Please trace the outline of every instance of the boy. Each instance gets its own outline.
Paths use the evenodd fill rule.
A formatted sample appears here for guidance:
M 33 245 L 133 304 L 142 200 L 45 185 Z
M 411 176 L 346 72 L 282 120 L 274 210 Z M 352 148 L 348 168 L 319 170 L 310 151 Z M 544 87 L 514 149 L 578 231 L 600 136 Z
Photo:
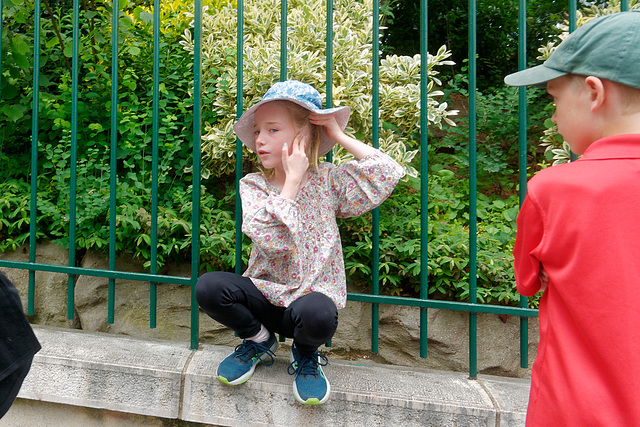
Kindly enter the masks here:
M 552 119 L 575 154 L 583 155 L 578 161 L 542 170 L 529 182 L 527 195 L 518 218 L 518 230 L 514 249 L 516 284 L 519 292 L 527 297 L 543 290 L 539 310 L 540 340 L 533 368 L 527 419 L 527 426 L 573 425 L 624 426 L 640 425 L 640 301 L 640 143 L 640 10 L 598 17 L 580 27 L 561 43 L 544 64 L 506 76 L 505 83 L 512 86 L 545 84 L 557 107 Z

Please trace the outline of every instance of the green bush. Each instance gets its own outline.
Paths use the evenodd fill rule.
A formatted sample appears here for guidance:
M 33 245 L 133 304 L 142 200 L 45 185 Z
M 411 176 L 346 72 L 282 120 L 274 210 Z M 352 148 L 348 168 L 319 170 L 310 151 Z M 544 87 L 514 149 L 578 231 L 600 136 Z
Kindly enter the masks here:
M 151 205 L 152 79 L 153 31 L 151 10 L 131 3 L 120 3 L 119 35 L 118 102 L 115 136 L 111 130 L 111 8 L 108 3 L 85 4 L 81 12 L 79 49 L 77 139 L 77 193 L 76 248 L 81 249 L 106 250 L 109 240 L 109 215 L 111 138 L 118 140 L 117 163 L 116 249 L 119 254 L 129 253 L 149 262 L 150 252 Z M 158 261 L 161 266 L 169 259 L 181 259 L 190 255 L 192 178 L 187 169 L 192 163 L 192 100 L 193 60 L 177 43 L 191 20 L 183 13 L 194 5 L 178 0 L 162 3 L 160 37 L 160 85 L 158 134 L 159 152 L 158 188 L 159 198 L 158 233 Z M 47 11 L 43 18 L 39 114 L 37 195 L 38 201 L 37 236 L 68 246 L 71 166 L 71 71 L 68 65 L 71 55 L 72 11 L 60 7 Z M 28 177 L 29 152 L 31 143 L 31 119 L 29 115 L 32 93 L 33 3 L 28 1 L 10 3 L 4 11 L 9 23 L 2 40 L 2 103 L 0 107 L 0 128 L 2 132 L 2 150 L 0 157 L 5 166 L 0 172 L 0 237 L 0 250 L 13 250 L 28 240 L 30 200 Z M 217 256 L 232 248 L 235 240 L 233 215 L 228 212 L 229 199 L 224 186 L 204 186 L 202 197 L 202 233 L 206 234 L 203 258 L 210 265 L 226 269 L 233 257 Z M 205 110 L 202 116 L 211 117 Z
M 120 14 L 120 57 L 116 135 L 112 135 L 110 118 L 111 10 L 107 4 L 97 2 L 93 9 L 82 10 L 79 73 L 76 248 L 105 251 L 109 242 L 110 150 L 112 136 L 118 141 L 117 164 L 116 251 L 150 262 L 151 226 L 151 166 L 152 110 L 151 71 L 152 39 L 151 10 L 128 3 Z M 235 9 L 233 4 L 211 3 L 204 20 L 204 50 L 203 118 L 206 132 L 202 144 L 206 163 L 201 201 L 201 259 L 204 269 L 230 271 L 235 265 L 234 159 L 236 142 L 230 127 L 235 120 Z M 191 249 L 192 199 L 191 177 L 193 60 L 190 50 L 190 5 L 180 0 L 162 4 L 159 117 L 158 258 L 160 266 L 171 260 L 189 259 Z M 403 163 L 411 175 L 380 209 L 381 232 L 380 259 L 381 292 L 394 295 L 416 295 L 420 286 L 420 197 L 416 166 L 424 153 L 420 153 L 419 93 L 420 57 L 390 56 L 380 62 L 381 147 Z M 442 127 L 442 135 L 429 139 L 429 236 L 428 273 L 430 298 L 468 299 L 468 177 L 466 120 L 457 120 L 462 126 L 454 128 L 446 98 L 453 90 L 465 94 L 461 78 L 445 89 L 438 79 L 437 68 L 448 63 L 449 52 L 443 47 L 429 61 L 429 110 L 430 132 Z M 60 6 L 45 16 L 40 105 L 37 196 L 38 202 L 37 237 L 68 245 L 71 153 L 71 75 L 68 68 L 71 14 Z M 478 200 L 478 298 L 489 303 L 514 304 L 515 298 L 510 259 L 517 199 L 514 195 L 512 135 L 513 120 L 504 119 L 512 113 L 514 92 L 497 92 L 481 96 L 483 144 L 479 145 L 481 182 L 498 182 L 502 189 L 496 192 L 493 184 L 482 187 Z M 33 20 L 26 3 L 8 5 L 11 23 L 3 34 L 3 71 L 0 116 L 3 150 L 0 156 L 5 166 L 0 172 L 0 250 L 14 250 L 28 240 L 30 199 L 29 165 L 31 83 L 31 53 L 20 46 L 32 44 Z M 351 134 L 371 142 L 371 3 L 340 0 L 335 5 L 334 104 L 352 106 Z M 263 2 L 246 6 L 245 107 L 257 101 L 279 75 L 279 3 Z M 325 78 L 323 51 L 324 15 L 319 0 L 308 4 L 290 2 L 289 43 L 289 77 L 308 81 L 324 92 Z M 371 214 L 340 222 L 349 282 L 368 285 L 371 271 Z M 243 264 L 247 261 L 249 242 L 244 236 Z M 334 152 L 335 162 L 348 158 L 343 151 Z
M 469 283 L 469 226 L 468 183 L 446 168 L 429 175 L 428 232 L 429 236 L 428 255 L 428 281 L 430 298 L 468 301 Z M 392 196 L 380 207 L 380 274 L 381 292 L 388 295 L 415 296 L 420 293 L 421 254 L 420 199 L 419 180 L 411 178 L 406 182 L 401 182 Z M 518 198 L 514 195 L 505 200 L 497 199 L 480 194 L 478 198 L 478 221 L 477 253 L 478 301 L 501 304 L 514 304 L 520 300 L 514 284 L 512 251 L 515 234 L 515 221 L 518 210 Z M 339 221 L 343 238 L 346 271 L 351 284 L 370 285 L 372 247 L 370 214 L 355 219 Z

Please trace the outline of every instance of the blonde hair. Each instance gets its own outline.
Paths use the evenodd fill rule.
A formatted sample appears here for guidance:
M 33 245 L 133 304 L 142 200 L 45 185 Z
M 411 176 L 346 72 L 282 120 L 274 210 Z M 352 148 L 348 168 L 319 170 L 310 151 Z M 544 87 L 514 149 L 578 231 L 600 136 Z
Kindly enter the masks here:
M 319 160 L 319 154 L 321 135 L 319 127 L 310 123 L 309 118 L 310 111 L 292 102 L 284 100 L 277 100 L 273 103 L 278 103 L 286 108 L 293 123 L 294 127 L 298 132 L 302 131 L 306 126 L 309 130 L 309 136 L 305 148 L 305 153 L 309 161 L 309 166 L 312 167 L 317 173 Z M 267 169 L 262 172 L 269 178 L 273 175 L 273 169 Z

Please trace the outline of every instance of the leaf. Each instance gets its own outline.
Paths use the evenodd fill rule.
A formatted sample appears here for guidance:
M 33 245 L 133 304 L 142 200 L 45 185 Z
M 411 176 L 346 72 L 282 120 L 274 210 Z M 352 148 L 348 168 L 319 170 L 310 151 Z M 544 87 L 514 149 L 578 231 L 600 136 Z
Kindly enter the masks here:
M 9 39 L 11 50 L 14 55 L 16 54 L 25 55 L 31 51 L 31 48 L 28 43 L 24 40 L 24 36 L 20 35 L 9 36 Z
M 152 24 L 153 22 L 153 16 L 151 13 L 144 11 L 139 14 L 139 19 L 148 24 Z
M 70 41 L 66 43 L 63 50 L 63 53 L 66 57 L 71 58 L 73 55 L 73 46 L 71 41 Z
M 22 118 L 27 107 L 17 104 L 10 105 L 4 104 L 0 110 L 7 118 L 13 122 L 15 122 Z
M 45 43 L 45 47 L 48 49 L 52 48 L 52 47 L 57 45 L 59 42 L 58 38 L 56 37 L 52 37 Z

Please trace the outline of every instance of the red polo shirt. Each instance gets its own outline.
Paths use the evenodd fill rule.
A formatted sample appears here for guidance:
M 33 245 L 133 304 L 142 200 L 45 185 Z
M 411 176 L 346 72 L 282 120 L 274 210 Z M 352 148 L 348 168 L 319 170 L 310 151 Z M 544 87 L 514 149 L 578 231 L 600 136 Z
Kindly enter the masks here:
M 540 336 L 537 356 L 532 369 L 532 382 L 527 418 L 527 426 L 640 426 L 640 133 L 604 138 L 593 143 L 579 160 L 543 170 L 530 180 L 527 195 L 517 221 L 518 228 L 514 251 L 517 288 L 522 295 L 530 296 L 540 290 L 539 265 L 543 265 L 550 278 L 549 284 L 541 299 L 539 312 Z

